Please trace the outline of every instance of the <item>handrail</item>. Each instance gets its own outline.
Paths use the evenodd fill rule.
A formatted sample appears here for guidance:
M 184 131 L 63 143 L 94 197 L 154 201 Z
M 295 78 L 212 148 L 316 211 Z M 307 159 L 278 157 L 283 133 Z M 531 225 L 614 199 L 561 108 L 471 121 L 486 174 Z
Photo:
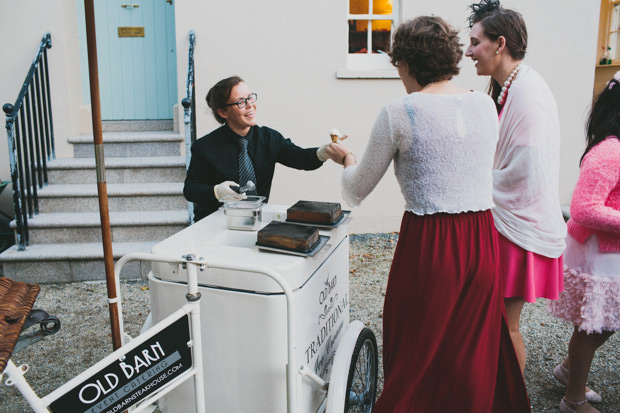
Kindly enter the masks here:
M 55 153 L 48 67 L 47 51 L 52 45 L 50 32 L 45 32 L 16 101 L 14 105 L 8 103 L 2 106 L 7 116 L 6 123 L 16 225 L 16 239 L 19 251 L 23 251 L 29 243 L 28 219 L 39 213 L 37 187 L 41 188 L 48 183 L 47 168 L 47 161 L 55 158 Z
M 186 171 L 189 167 L 191 156 L 191 146 L 196 139 L 195 97 L 194 49 L 195 47 L 195 32 L 192 28 L 189 32 L 188 69 L 186 92 L 186 97 L 182 101 L 182 105 L 184 108 L 185 139 L 186 167 Z M 188 223 L 193 225 L 194 213 L 194 206 L 192 202 L 188 202 Z

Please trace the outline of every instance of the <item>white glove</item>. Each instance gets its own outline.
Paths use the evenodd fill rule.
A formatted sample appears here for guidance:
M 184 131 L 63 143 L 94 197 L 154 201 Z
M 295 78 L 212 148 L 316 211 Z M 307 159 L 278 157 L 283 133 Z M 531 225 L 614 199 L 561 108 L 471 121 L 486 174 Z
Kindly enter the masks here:
M 221 200 L 221 199 L 226 197 L 232 200 L 240 200 L 246 198 L 246 195 L 235 192 L 230 186 L 239 186 L 238 184 L 232 181 L 226 181 L 214 186 L 214 193 L 217 200 Z
M 318 158 L 321 162 L 324 162 L 328 160 L 329 158 L 326 153 L 326 150 L 329 145 L 329 143 L 326 143 L 320 147 L 317 151 L 316 153 Z

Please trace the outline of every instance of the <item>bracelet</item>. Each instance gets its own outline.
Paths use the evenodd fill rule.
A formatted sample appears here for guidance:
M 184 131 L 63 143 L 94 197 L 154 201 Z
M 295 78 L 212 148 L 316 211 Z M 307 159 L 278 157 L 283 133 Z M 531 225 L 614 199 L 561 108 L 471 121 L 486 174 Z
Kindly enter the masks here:
M 355 157 L 353 153 L 351 152 L 347 153 L 342 159 L 342 163 L 344 167 L 344 164 L 346 159 L 349 155 L 353 155 Z

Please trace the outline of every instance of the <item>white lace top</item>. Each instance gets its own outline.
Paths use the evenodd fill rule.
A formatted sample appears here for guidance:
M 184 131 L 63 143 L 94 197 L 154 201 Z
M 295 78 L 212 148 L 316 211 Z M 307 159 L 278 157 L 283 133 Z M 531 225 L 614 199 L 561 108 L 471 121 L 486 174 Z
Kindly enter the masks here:
M 450 95 L 414 93 L 390 103 L 382 109 L 375 123 L 365 152 L 358 164 L 345 169 L 342 177 L 343 197 L 350 206 L 357 206 L 376 187 L 393 159 L 395 174 L 405 200 L 405 209 L 419 215 L 438 213 L 455 213 L 486 210 L 493 206 L 492 193 L 492 169 L 495 150 L 498 139 L 498 116 L 490 96 L 480 92 L 470 92 L 465 94 Z

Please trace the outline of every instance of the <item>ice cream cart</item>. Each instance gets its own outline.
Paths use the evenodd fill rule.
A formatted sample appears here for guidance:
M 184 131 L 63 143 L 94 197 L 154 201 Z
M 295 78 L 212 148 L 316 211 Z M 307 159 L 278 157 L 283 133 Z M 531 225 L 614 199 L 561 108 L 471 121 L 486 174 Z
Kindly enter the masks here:
M 309 251 L 300 253 L 256 246 L 257 229 L 286 219 L 286 207 L 261 204 L 259 213 L 247 220 L 221 210 L 156 245 L 151 253 L 132 253 L 121 258 L 114 267 L 117 290 L 122 268 L 126 263 L 137 260 L 150 261 L 152 266 L 149 278 L 152 312 L 142 333 L 85 371 L 43 398 L 38 397 L 24 378 L 27 366 L 16 367 L 10 360 L 12 347 L 5 356 L 6 367 L 0 374 L 8 377 L 7 384 L 15 385 L 36 412 L 63 411 L 110 413 L 126 410 L 145 412 L 206 412 L 371 412 L 375 400 L 377 375 L 377 348 L 374 334 L 359 321 L 349 322 L 349 240 L 344 219 L 338 224 L 321 226 L 319 242 Z M 121 316 L 121 337 L 125 338 Z
M 153 255 L 183 256 L 206 263 L 198 274 L 198 287 L 201 297 L 201 332 L 203 352 L 204 395 L 208 412 L 316 412 L 371 411 L 375 399 L 377 372 L 377 350 L 374 334 L 359 321 L 349 322 L 349 238 L 346 228 L 346 218 L 339 224 L 319 226 L 320 244 L 310 252 L 298 253 L 256 246 L 257 230 L 273 221 L 286 221 L 286 207 L 265 204 L 246 230 L 234 230 L 236 224 L 222 209 L 154 246 Z M 187 266 L 177 263 L 153 262 L 149 280 L 152 322 L 156 324 L 185 303 Z M 194 411 L 194 387 L 188 381 L 159 400 L 159 409 L 164 413 Z M 208 265 L 211 260 L 230 264 L 220 266 Z

